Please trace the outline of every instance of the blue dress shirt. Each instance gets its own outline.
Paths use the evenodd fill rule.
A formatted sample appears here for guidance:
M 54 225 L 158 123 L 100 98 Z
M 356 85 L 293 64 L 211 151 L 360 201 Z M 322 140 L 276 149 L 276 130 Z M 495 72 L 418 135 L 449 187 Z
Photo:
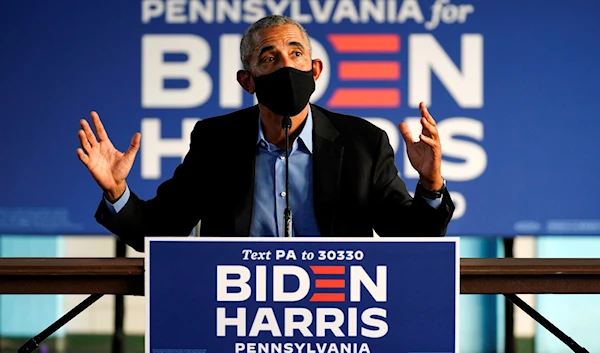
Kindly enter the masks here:
M 313 208 L 312 159 L 312 142 L 313 119 L 310 109 L 304 126 L 299 136 L 294 141 L 291 147 L 289 159 L 289 168 L 290 196 L 285 191 L 285 151 L 269 143 L 264 137 L 260 116 L 258 120 L 258 132 L 256 158 L 255 186 L 252 217 L 250 231 L 251 236 L 284 237 L 284 210 L 286 206 L 286 198 L 290 197 L 290 206 L 292 210 L 292 236 L 319 236 L 320 234 Z M 112 214 L 118 213 L 127 202 L 130 196 L 130 191 L 128 185 L 121 198 L 113 204 L 104 198 L 107 205 Z M 425 199 L 433 208 L 441 206 L 442 198 L 434 200 Z
M 273 236 L 280 237 L 284 236 L 284 210 L 286 206 L 286 198 L 289 197 L 290 206 L 292 210 L 292 236 L 319 236 L 320 234 L 313 208 L 312 168 L 312 131 L 313 127 L 312 114 L 310 110 L 302 131 L 292 144 L 289 156 L 289 191 L 290 195 L 286 195 L 285 186 L 285 151 L 268 142 L 264 137 L 260 116 L 258 120 L 258 129 L 255 186 L 253 212 L 250 230 L 250 236 Z

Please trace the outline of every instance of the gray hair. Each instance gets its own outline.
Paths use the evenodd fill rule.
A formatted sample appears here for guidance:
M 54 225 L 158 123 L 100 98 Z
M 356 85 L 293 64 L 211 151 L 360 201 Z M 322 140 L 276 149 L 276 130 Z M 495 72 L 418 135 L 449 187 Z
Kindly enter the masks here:
M 250 58 L 256 46 L 255 39 L 254 37 L 256 32 L 262 29 L 274 27 L 282 25 L 292 24 L 297 26 L 301 31 L 307 42 L 309 47 L 309 53 L 312 53 L 312 47 L 310 39 L 306 30 L 301 24 L 291 18 L 281 15 L 270 15 L 263 18 L 252 24 L 245 32 L 241 40 L 240 47 L 240 57 L 245 70 L 250 71 Z

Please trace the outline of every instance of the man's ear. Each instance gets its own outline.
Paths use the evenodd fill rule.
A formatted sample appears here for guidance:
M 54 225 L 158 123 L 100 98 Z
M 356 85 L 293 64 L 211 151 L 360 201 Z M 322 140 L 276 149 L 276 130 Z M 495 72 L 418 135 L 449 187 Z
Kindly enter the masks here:
M 237 71 L 237 80 L 238 82 L 244 90 L 251 94 L 255 94 L 255 88 L 254 81 L 251 75 L 248 71 L 244 70 L 241 70 Z
M 313 59 L 312 61 L 313 77 L 316 82 L 322 72 L 323 68 L 323 63 L 321 59 Z

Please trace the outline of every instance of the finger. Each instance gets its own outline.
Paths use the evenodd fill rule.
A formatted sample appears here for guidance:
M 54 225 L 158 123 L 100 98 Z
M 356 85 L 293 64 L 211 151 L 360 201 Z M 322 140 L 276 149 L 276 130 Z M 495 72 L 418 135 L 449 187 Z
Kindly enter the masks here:
M 426 118 L 422 117 L 421 119 L 421 123 L 423 128 L 423 134 L 436 140 L 439 140 L 439 135 L 436 126 L 431 124 Z
M 420 136 L 420 140 L 429 146 L 435 149 L 437 149 L 439 145 L 439 142 L 429 137 L 422 134 Z
M 412 134 L 408 126 L 405 122 L 401 122 L 398 126 L 399 129 L 404 140 L 406 144 L 413 144 L 415 141 L 412 136 Z
M 98 142 L 88 123 L 85 119 L 80 119 L 80 124 L 83 130 L 88 141 L 92 147 L 98 144 Z
M 106 131 L 101 121 L 97 112 L 93 111 L 90 114 L 93 123 L 99 139 L 101 141 L 107 140 L 109 139 Z
M 420 102 L 420 108 L 421 116 L 427 119 L 428 122 L 429 120 L 429 123 L 435 126 L 436 126 L 436 122 L 431 115 L 426 107 L 424 102 Z
M 80 160 L 83 164 L 87 166 L 88 163 L 90 159 L 89 158 L 81 148 L 78 148 L 77 150 L 77 154 Z
M 82 147 L 88 154 L 91 149 L 92 148 L 86 136 L 86 134 L 81 128 L 78 132 L 78 136 L 80 141 L 81 148 Z
M 132 137 L 130 145 L 125 154 L 129 158 L 134 158 L 136 154 L 140 147 L 141 135 L 139 132 Z

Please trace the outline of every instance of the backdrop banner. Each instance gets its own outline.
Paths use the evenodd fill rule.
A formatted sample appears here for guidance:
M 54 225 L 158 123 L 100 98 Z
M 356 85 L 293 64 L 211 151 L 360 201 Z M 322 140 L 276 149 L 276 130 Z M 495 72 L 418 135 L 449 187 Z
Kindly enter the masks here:
M 253 238 L 147 238 L 145 260 L 146 335 L 145 348 L 147 353 L 373 353 L 458 352 L 459 237 L 407 239 L 307 238 Z
M 443 150 L 443 171 L 457 210 L 448 230 L 448 235 L 505 236 L 520 234 L 600 234 L 599 194 L 594 184 L 599 174 L 600 145 L 593 136 L 599 128 L 597 89 L 600 24 L 596 17 L 600 10 L 600 2 L 583 0 L 564 2 L 537 0 L 297 0 L 68 0 L 35 2 L 11 1 L 3 4 L 2 68 L 0 138 L 3 191 L 0 200 L 0 234 L 109 234 L 92 217 L 101 199 L 100 189 L 77 157 L 79 120 L 97 110 L 116 148 L 126 150 L 135 131 L 143 133 L 141 148 L 127 181 L 133 191 L 145 200 L 153 197 L 159 184 L 169 178 L 189 148 L 190 134 L 196 121 L 255 105 L 255 97 L 244 92 L 236 80 L 236 71 L 240 69 L 239 45 L 244 29 L 263 16 L 274 13 L 289 15 L 306 26 L 311 39 L 313 56 L 324 61 L 324 70 L 311 101 L 331 110 L 365 118 L 385 130 L 395 151 L 398 171 L 412 193 L 419 177 L 408 161 L 397 125 L 406 120 L 417 137 L 420 131 L 418 103 L 424 101 L 438 124 Z M 228 144 L 228 132 L 223 130 L 221 141 Z

